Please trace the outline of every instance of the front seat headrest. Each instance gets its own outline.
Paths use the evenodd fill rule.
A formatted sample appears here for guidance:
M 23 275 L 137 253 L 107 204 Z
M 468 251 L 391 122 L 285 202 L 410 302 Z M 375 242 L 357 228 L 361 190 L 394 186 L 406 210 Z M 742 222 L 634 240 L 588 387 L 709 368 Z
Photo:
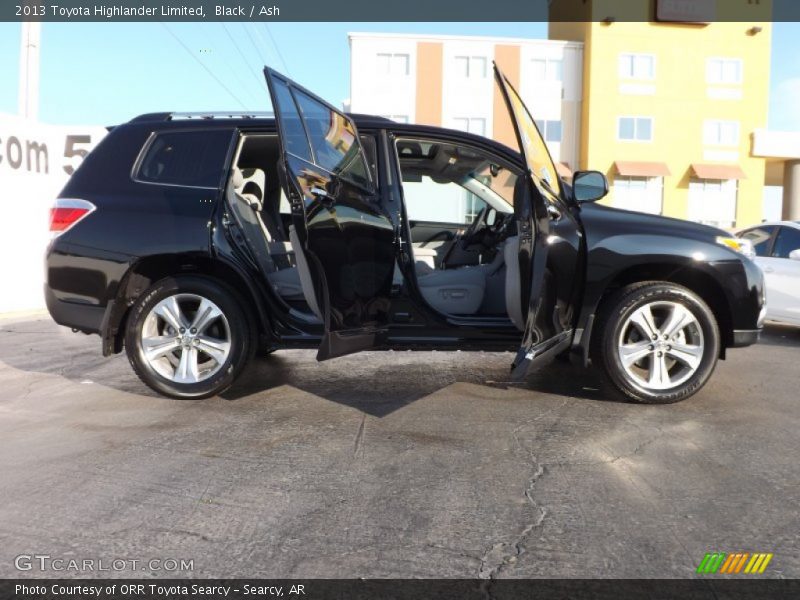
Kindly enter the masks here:
M 242 189 L 249 183 L 252 183 L 256 185 L 260 191 L 259 197 L 263 198 L 266 180 L 265 174 L 262 169 L 254 168 L 245 168 L 241 170 L 244 179 Z

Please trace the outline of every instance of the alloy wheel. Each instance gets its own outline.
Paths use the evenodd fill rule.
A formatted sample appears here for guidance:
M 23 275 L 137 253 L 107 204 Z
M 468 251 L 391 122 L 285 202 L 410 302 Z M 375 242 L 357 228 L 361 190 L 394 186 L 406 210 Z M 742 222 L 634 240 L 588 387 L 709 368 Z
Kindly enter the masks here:
M 631 313 L 622 325 L 617 343 L 618 356 L 626 376 L 632 384 L 647 391 L 663 391 L 678 387 L 690 379 L 698 370 L 702 362 L 705 349 L 703 332 L 697 317 L 683 304 L 670 301 L 656 301 L 641 306 Z
M 214 302 L 198 294 L 180 293 L 166 297 L 151 309 L 143 323 L 140 339 L 140 351 L 144 360 L 155 372 L 174 383 L 185 384 L 194 384 L 209 378 L 221 369 L 230 355 L 232 346 L 230 326 L 224 313 Z

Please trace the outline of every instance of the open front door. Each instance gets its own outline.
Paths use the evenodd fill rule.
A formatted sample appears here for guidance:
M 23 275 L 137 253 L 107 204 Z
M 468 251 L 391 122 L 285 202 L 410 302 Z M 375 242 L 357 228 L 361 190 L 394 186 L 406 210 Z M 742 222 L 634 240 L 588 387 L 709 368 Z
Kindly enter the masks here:
M 311 309 L 325 325 L 325 332 L 316 358 L 322 360 L 374 347 L 380 345 L 388 324 L 392 278 L 395 261 L 394 228 L 380 206 L 376 183 L 371 173 L 354 123 L 349 117 L 277 72 L 265 67 L 264 71 L 275 112 L 281 146 L 280 181 L 291 204 L 292 220 L 290 239 L 296 258 L 304 294 Z
M 504 98 L 512 120 L 520 150 L 526 163 L 525 185 L 515 191 L 514 206 L 518 229 L 521 307 L 528 307 L 523 339 L 512 367 L 512 379 L 519 380 L 525 377 L 534 359 L 558 348 L 568 340 L 565 334 L 553 336 L 551 327 L 541 327 L 541 320 L 549 318 L 555 308 L 551 294 L 545 294 L 545 282 L 548 258 L 551 211 L 550 207 L 557 205 L 561 192 L 561 187 L 555 167 L 544 140 L 522 99 L 496 64 L 494 70 L 496 82 Z

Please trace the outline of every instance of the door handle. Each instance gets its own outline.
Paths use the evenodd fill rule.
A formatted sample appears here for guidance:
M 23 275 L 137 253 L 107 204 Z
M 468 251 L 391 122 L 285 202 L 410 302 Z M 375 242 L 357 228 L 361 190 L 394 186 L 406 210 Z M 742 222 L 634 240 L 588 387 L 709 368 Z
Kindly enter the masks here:
M 551 220 L 558 220 L 562 218 L 562 214 L 553 204 L 547 204 L 547 212 Z
M 775 268 L 767 266 L 762 268 L 765 273 L 773 273 Z

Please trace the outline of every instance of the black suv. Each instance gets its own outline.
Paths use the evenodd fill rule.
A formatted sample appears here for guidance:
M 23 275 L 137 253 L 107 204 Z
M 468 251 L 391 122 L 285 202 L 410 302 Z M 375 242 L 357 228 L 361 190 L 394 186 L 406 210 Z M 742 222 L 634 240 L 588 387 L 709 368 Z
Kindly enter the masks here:
M 556 356 L 569 355 L 585 366 L 591 358 L 625 397 L 647 403 L 673 402 L 690 396 L 702 387 L 727 349 L 756 342 L 765 308 L 762 274 L 736 239 L 719 230 L 682 221 L 593 205 L 609 191 L 603 173 L 575 172 L 571 186 L 560 179 L 533 119 L 509 81 L 495 67 L 495 77 L 517 134 L 518 150 L 475 135 L 433 127 L 399 124 L 383 118 L 344 114 L 272 69 L 264 69 L 276 116 L 146 114 L 113 129 L 69 180 L 52 212 L 51 228 L 56 235 L 47 251 L 46 299 L 51 315 L 60 324 L 101 336 L 104 356 L 125 350 L 134 369 L 146 384 L 168 397 L 199 398 L 219 393 L 234 381 L 256 351 L 317 347 L 319 361 L 367 349 L 444 349 L 516 351 L 511 375 L 517 379 Z

